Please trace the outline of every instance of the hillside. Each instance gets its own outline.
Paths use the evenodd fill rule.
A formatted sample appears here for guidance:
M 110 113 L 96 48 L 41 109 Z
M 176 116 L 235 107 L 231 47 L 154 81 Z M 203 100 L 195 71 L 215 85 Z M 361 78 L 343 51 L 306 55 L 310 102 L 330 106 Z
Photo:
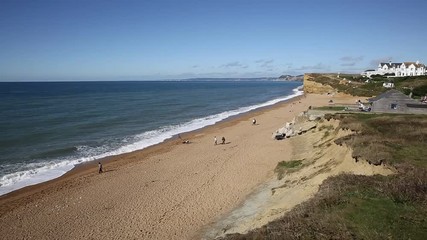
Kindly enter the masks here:
M 383 87 L 383 83 L 393 83 L 398 90 L 408 95 L 412 92 L 414 98 L 420 99 L 419 98 L 427 95 L 427 76 L 404 77 L 396 78 L 388 78 L 385 76 L 379 76 L 369 79 L 360 75 L 344 74 L 325 74 L 309 73 L 304 75 L 304 91 L 307 93 L 320 93 L 318 94 L 334 93 L 338 92 L 362 97 L 371 97 L 376 96 L 390 89 Z
M 282 174 L 284 180 L 282 188 L 272 189 L 272 198 L 281 192 L 285 193 L 278 201 L 276 207 L 272 208 L 270 214 L 284 214 L 281 218 L 268 223 L 244 234 L 228 234 L 223 239 L 370 239 L 427 239 L 427 161 L 425 157 L 427 153 L 427 116 L 347 114 L 333 114 L 319 120 L 319 128 L 290 140 L 297 146 L 294 156 L 294 160 L 285 164 L 279 163 L 277 168 Z M 313 189 L 315 193 L 313 197 L 289 210 L 284 206 L 291 206 L 295 198 L 300 198 L 301 190 Z M 319 181 L 321 184 L 318 191 L 316 185 Z M 262 221 L 257 216 L 256 221 Z M 324 182 L 325 176 L 329 176 Z

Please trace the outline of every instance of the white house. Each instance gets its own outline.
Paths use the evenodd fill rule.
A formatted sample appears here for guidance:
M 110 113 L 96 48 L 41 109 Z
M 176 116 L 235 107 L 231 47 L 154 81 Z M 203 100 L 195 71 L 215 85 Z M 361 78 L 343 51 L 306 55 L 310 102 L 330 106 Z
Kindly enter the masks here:
M 394 63 L 388 62 L 390 63 L 380 63 L 377 70 L 377 74 L 383 75 L 387 74 L 391 74 L 395 73 L 396 69 L 398 69 L 400 67 L 401 63 Z
M 390 74 L 398 77 L 405 76 L 415 76 L 426 75 L 426 66 L 418 61 L 417 62 L 413 62 L 393 63 L 392 62 L 386 63 L 380 63 L 378 66 L 377 70 L 366 70 L 366 71 L 361 74 L 368 77 L 369 77 L 373 75 L 378 75 L 376 74 L 383 75 Z
M 418 60 L 417 62 L 405 62 L 400 65 L 400 67 L 395 70 L 395 76 L 415 76 L 426 75 L 426 67 L 424 64 L 420 64 Z

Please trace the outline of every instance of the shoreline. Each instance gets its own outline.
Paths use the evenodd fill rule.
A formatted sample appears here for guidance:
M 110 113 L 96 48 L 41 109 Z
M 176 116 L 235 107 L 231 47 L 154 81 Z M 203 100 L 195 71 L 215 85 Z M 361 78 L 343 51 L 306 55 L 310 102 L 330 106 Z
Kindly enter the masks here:
M 98 167 L 96 163 L 103 162 L 104 172 L 107 171 L 106 166 L 110 166 L 114 168 L 133 162 L 125 157 L 131 154 L 140 154 L 148 158 L 152 154 L 158 153 L 163 148 L 168 148 L 163 150 L 165 151 L 174 145 L 179 145 L 181 140 L 178 137 L 179 134 L 184 139 L 189 139 L 193 138 L 204 131 L 208 131 L 212 128 L 222 128 L 225 126 L 232 126 L 236 121 L 240 121 L 244 118 L 248 118 L 252 119 L 254 115 L 258 115 L 275 108 L 279 108 L 282 104 L 288 104 L 298 100 L 304 97 L 304 93 L 280 102 L 270 105 L 261 107 L 226 118 L 212 125 L 210 125 L 191 131 L 178 134 L 166 139 L 162 142 L 149 146 L 145 148 L 122 154 L 109 156 L 99 159 L 81 163 L 74 166 L 71 170 L 56 178 L 14 190 L 0 196 L 0 205 L 5 199 L 6 203 L 10 199 L 21 198 L 21 196 L 29 195 L 39 191 L 44 191 L 52 185 L 56 184 L 59 182 L 70 180 L 70 178 L 77 177 L 89 174 L 95 173 Z M 0 215 L 3 211 L 1 207 L 0 207 Z
M 169 140 L 173 140 L 181 134 L 181 135 L 204 129 L 209 126 L 213 126 L 222 122 L 229 121 L 235 118 L 248 113 L 273 106 L 282 102 L 285 102 L 297 98 L 302 95 L 301 86 L 298 87 L 293 89 L 293 93 L 284 97 L 280 97 L 261 103 L 239 108 L 232 110 L 228 110 L 215 114 L 195 119 L 177 125 L 172 129 L 175 131 L 168 132 L 160 138 L 160 142 L 156 140 L 151 145 L 140 142 L 136 142 L 143 145 L 138 148 L 132 147 L 132 149 L 125 150 L 121 150 L 122 148 L 126 148 L 136 143 L 125 145 L 107 152 L 99 154 L 95 156 L 90 156 L 82 158 L 71 158 L 65 161 L 74 162 L 74 165 L 66 163 L 65 167 L 68 170 L 53 168 L 47 171 L 42 169 L 45 167 L 41 167 L 29 170 L 20 174 L 24 176 L 28 174 L 31 176 L 28 179 L 20 180 L 14 184 L 0 187 L 1 192 L 0 197 L 21 189 L 49 182 L 71 173 L 77 169 L 88 164 L 107 161 L 110 159 L 129 153 L 140 151 L 153 146 L 164 143 Z M 196 120 L 208 121 L 202 124 L 196 124 L 195 126 L 190 123 Z M 212 116 L 217 122 L 214 123 L 209 120 Z M 152 130 L 147 130 L 148 132 L 153 131 L 157 131 L 160 129 L 156 129 Z M 17 173 L 11 173 L 4 176 L 13 175 Z M 221 117 L 217 117 L 220 115 L 225 115 L 225 118 Z M 186 126 L 181 130 L 181 125 Z M 36 175 L 32 173 L 36 171 Z M 63 172 L 60 174 L 55 172 Z M 152 139 L 148 139 L 149 142 Z M 89 158 L 86 160 L 83 158 Z M 43 173 L 38 173 L 39 171 Z
M 273 170 L 278 161 L 289 158 L 291 148 L 286 141 L 273 141 L 270 134 L 309 106 L 324 105 L 334 96 L 316 95 L 295 97 L 280 103 L 247 112 L 191 132 L 180 134 L 185 139 L 189 139 L 191 144 L 184 144 L 175 137 L 144 149 L 111 157 L 103 161 L 105 173 L 97 174 L 96 162 L 84 164 L 60 177 L 51 181 L 28 187 L 0 196 L 0 213 L 2 220 L 2 228 L 6 229 L 5 236 L 18 234 L 23 237 L 50 236 L 51 224 L 63 230 L 62 238 L 97 238 L 117 236 L 132 238 L 165 239 L 190 239 L 200 237 L 204 229 L 241 204 L 249 194 L 267 179 L 274 175 Z M 213 135 L 218 137 L 225 136 L 228 144 L 213 146 Z M 255 117 L 259 125 L 251 126 L 251 120 Z M 31 214 L 31 219 L 21 219 L 24 214 Z M 94 221 L 104 223 L 101 227 L 93 225 Z M 73 224 L 62 228 L 57 224 Z M 18 223 L 23 229 L 12 227 Z M 79 220 L 74 222 L 69 219 Z

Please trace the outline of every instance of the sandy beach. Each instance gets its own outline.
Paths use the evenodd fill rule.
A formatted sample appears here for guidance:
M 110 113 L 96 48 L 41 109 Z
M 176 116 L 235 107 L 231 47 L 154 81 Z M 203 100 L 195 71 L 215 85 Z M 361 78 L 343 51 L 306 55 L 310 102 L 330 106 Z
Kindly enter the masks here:
M 328 95 L 310 94 L 271 107 L 241 115 L 195 132 L 180 135 L 185 140 L 189 140 L 190 144 L 182 144 L 182 140 L 177 138 L 143 150 L 110 158 L 102 161 L 104 166 L 104 173 L 98 175 L 96 163 L 86 164 L 58 179 L 46 183 L 16 191 L 0 198 L 0 231 L 3 239 L 203 239 L 207 230 L 219 220 L 241 205 L 252 192 L 274 176 L 274 169 L 279 161 L 289 161 L 294 147 L 287 140 L 277 141 L 272 139 L 272 133 L 310 106 L 326 106 L 331 99 L 336 103 L 354 104 L 357 98 L 338 95 Z M 214 145 L 214 136 L 218 138 L 218 145 Z M 253 117 L 257 119 L 257 125 L 252 124 Z M 221 144 L 221 137 L 225 137 L 225 144 Z

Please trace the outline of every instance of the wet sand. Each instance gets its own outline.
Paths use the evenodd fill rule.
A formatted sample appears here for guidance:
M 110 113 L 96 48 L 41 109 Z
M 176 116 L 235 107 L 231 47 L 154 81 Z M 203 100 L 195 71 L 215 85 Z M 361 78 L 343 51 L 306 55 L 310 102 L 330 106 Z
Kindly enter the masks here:
M 310 94 L 305 97 L 301 97 L 227 120 L 201 130 L 180 135 L 190 144 L 183 144 L 181 139 L 176 138 L 140 151 L 113 157 L 103 161 L 104 173 L 98 174 L 97 162 L 85 164 L 58 179 L 31 187 L 25 188 L 0 197 L 0 230 L 3 239 L 200 239 L 210 226 L 237 207 L 259 186 L 275 175 L 273 171 L 278 162 L 289 160 L 292 147 L 289 141 L 274 141 L 271 134 L 310 106 L 326 106 L 331 98 L 335 102 L 354 104 L 356 99 L 347 96 Z M 213 145 L 215 135 L 220 143 L 223 136 L 226 140 L 224 144 Z M 257 119 L 257 125 L 252 124 L 253 117 Z

